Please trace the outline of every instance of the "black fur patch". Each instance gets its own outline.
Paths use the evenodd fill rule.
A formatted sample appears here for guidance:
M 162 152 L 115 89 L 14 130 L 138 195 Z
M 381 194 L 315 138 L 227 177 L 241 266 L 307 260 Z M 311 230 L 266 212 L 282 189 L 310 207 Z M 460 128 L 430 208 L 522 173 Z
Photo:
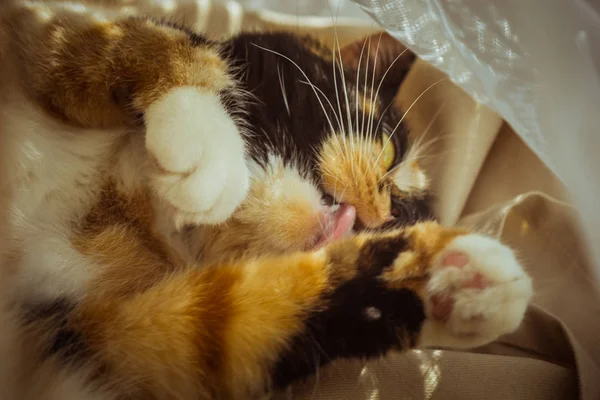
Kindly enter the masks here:
M 50 332 L 56 332 L 48 337 L 50 338 L 45 347 L 45 352 L 42 356 L 43 358 L 57 355 L 68 364 L 76 364 L 85 362 L 91 355 L 90 351 L 81 335 L 69 326 L 69 317 L 75 308 L 76 304 L 65 298 L 61 298 L 51 302 L 26 306 L 23 318 L 24 324 L 34 329 L 38 329 L 45 333 Z
M 433 203 L 433 196 L 427 193 L 415 194 L 394 194 L 392 191 L 392 202 L 391 206 L 392 210 L 393 220 L 383 225 L 380 229 L 385 230 L 393 229 L 413 225 L 419 222 L 431 221 L 437 219 L 431 207 Z
M 337 358 L 357 357 L 362 358 L 371 358 L 383 355 L 392 348 L 400 348 L 403 343 L 415 343 L 417 335 L 425 318 L 423 304 L 417 295 L 408 289 L 391 290 L 383 284 L 379 278 L 384 269 L 390 266 L 397 257 L 408 245 L 403 237 L 398 236 L 365 243 L 360 253 L 358 263 L 358 275 L 353 279 L 342 284 L 325 298 L 326 309 L 314 312 L 307 320 L 305 332 L 293 340 L 289 348 L 281 357 L 272 372 L 273 383 L 276 388 L 282 388 L 295 380 L 312 374 L 319 367 Z
M 384 269 L 392 265 L 394 261 L 398 256 L 408 245 L 407 240 L 401 236 L 396 236 L 387 238 L 379 238 L 375 240 L 369 240 L 361 248 L 357 266 L 359 273 L 367 276 L 374 277 L 378 276 L 382 273 Z
M 306 377 L 314 373 L 318 367 L 322 366 L 337 358 L 346 358 L 350 357 L 369 358 L 381 356 L 393 348 L 400 347 L 404 340 L 413 344 L 425 317 L 423 306 L 417 295 L 407 289 L 393 290 L 386 289 L 375 277 L 362 275 L 357 278 L 343 284 L 329 296 L 327 309 L 313 314 L 307 319 L 305 332 L 293 340 L 288 349 L 274 366 L 272 372 L 272 383 L 276 389 L 284 388 L 292 382 Z M 379 314 L 371 317 L 367 314 L 370 309 Z
M 240 71 L 243 88 L 254 95 L 257 100 L 249 104 L 246 118 L 254 134 L 249 140 L 250 155 L 258 162 L 265 161 L 268 151 L 274 151 L 282 156 L 285 162 L 298 162 L 309 171 L 315 170 L 315 152 L 331 132 L 330 120 L 335 132 L 349 131 L 345 98 L 346 89 L 350 103 L 351 123 L 355 123 L 355 99 L 352 93 L 356 80 L 356 71 L 344 70 L 345 82 L 337 69 L 335 79 L 332 61 L 312 49 L 305 40 L 291 33 L 246 33 L 234 38 L 225 45 L 234 69 Z M 395 126 L 399 118 L 390 107 L 380 126 Z M 404 149 L 405 133 L 401 126 L 393 138 L 400 152 Z M 344 118 L 339 118 L 337 91 L 339 95 L 341 113 Z M 399 83 L 394 83 L 393 93 L 397 90 Z M 359 131 L 355 135 L 367 135 Z M 318 89 L 313 89 L 308 80 Z M 361 109 L 358 118 L 362 117 Z

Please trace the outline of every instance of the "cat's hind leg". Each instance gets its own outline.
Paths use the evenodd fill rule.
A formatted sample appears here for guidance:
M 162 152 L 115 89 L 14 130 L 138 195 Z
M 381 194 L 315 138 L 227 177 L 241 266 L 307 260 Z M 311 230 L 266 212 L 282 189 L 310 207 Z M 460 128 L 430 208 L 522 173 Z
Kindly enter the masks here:
M 0 32 L 3 50 L 3 69 L 16 76 L 11 81 L 45 112 L 68 124 L 85 128 L 129 128 L 135 131 L 146 129 L 145 146 L 150 163 L 149 183 L 159 201 L 163 202 L 177 225 L 192 223 L 218 223 L 226 219 L 244 198 L 248 187 L 248 171 L 245 161 L 245 147 L 242 131 L 225 105 L 224 97 L 238 97 L 236 82 L 219 45 L 187 31 L 146 19 L 114 16 L 89 6 L 73 3 L 55 3 L 30 1 L 3 11 Z

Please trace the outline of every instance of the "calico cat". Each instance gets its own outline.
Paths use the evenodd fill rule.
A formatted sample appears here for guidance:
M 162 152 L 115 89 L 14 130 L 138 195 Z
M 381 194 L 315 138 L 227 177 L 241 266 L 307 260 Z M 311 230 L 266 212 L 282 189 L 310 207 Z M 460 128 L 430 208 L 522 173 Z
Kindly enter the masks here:
M 371 358 L 420 346 L 467 348 L 484 344 L 518 328 L 532 294 L 532 283 L 510 250 L 492 238 L 436 224 L 428 208 L 428 182 L 400 117 L 388 105 L 411 60 L 392 66 L 399 44 L 388 37 L 373 37 L 334 52 L 312 39 L 288 33 L 247 33 L 217 43 L 187 29 L 149 19 L 124 17 L 81 3 L 24 2 L 0 7 L 0 136 L 3 215 L 0 362 L 0 386 L 5 399 L 247 399 L 284 386 L 313 373 L 319 366 L 341 357 Z

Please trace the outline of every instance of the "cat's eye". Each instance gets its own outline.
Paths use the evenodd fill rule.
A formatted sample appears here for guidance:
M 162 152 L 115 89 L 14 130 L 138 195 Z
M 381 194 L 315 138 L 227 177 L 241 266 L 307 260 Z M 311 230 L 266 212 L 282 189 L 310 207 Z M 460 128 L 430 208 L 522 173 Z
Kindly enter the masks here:
M 396 156 L 395 151 L 395 147 L 389 135 L 382 133 L 382 143 L 383 149 L 381 158 L 384 169 L 389 169 L 392 165 L 394 161 Z

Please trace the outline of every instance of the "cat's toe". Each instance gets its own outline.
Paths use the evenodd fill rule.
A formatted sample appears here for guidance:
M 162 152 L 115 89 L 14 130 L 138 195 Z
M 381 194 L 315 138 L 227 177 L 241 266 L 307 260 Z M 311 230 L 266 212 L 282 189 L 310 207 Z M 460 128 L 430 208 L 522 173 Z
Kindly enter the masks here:
M 195 88 L 179 88 L 166 95 L 150 107 L 146 116 L 146 146 L 151 158 L 156 162 L 158 170 L 151 179 L 153 188 L 161 201 L 165 202 L 175 224 L 181 226 L 188 224 L 214 224 L 223 222 L 228 218 L 245 198 L 249 183 L 249 172 L 246 164 L 244 140 L 235 123 L 214 94 L 200 92 Z
M 164 176 L 155 179 L 155 188 L 160 188 L 160 199 L 163 203 L 164 209 L 170 214 L 170 218 L 178 228 L 191 224 L 217 224 L 226 221 L 241 203 L 245 197 L 249 183 L 248 171 L 244 163 L 232 161 L 228 166 L 218 162 L 213 163 L 215 168 L 198 170 L 184 178 L 176 178 L 172 181 Z
M 503 335 L 516 330 L 520 324 L 533 293 L 531 280 L 519 264 L 512 250 L 494 239 L 479 235 L 471 234 L 457 237 L 444 248 L 433 260 L 430 272 L 430 279 L 426 288 L 425 308 L 427 316 L 421 335 L 421 347 L 433 346 L 463 348 L 474 347 L 488 343 Z

